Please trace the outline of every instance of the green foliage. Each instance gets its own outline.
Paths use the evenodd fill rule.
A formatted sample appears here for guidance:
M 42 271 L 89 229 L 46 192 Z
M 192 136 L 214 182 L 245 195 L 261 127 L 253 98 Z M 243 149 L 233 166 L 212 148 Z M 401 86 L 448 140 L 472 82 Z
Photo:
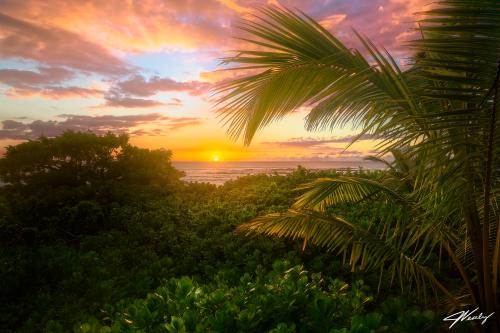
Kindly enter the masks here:
M 170 165 L 171 152 L 163 150 L 149 150 L 131 146 L 126 135 L 116 135 L 111 133 L 101 136 L 92 133 L 66 131 L 62 135 L 52 138 L 43 137 L 13 146 L 8 146 L 5 157 L 0 160 L 0 177 L 4 183 L 28 189 L 33 189 L 38 186 L 51 186 L 51 187 L 84 185 L 91 186 L 96 182 L 108 179 L 124 180 L 130 183 L 167 185 L 182 175 Z
M 271 331 L 275 332 L 322 331 L 332 328 L 351 328 L 352 312 L 363 318 L 381 301 L 369 291 L 379 287 L 376 274 L 351 274 L 336 256 L 309 246 L 304 252 L 300 242 L 254 237 L 250 239 L 234 233 L 235 227 L 261 214 L 285 211 L 299 193 L 293 191 L 301 183 L 338 175 L 333 171 L 312 172 L 300 167 L 288 176 L 257 175 L 240 178 L 218 187 L 208 184 L 190 184 L 179 181 L 179 173 L 170 166 L 167 152 L 142 150 L 126 144 L 115 153 L 93 158 L 113 172 L 101 179 L 94 162 L 81 163 L 79 172 L 84 179 L 72 177 L 69 171 L 72 158 L 35 158 L 16 153 L 46 144 L 44 156 L 55 156 L 48 147 L 59 145 L 67 148 L 67 156 L 95 156 L 87 152 L 70 150 L 75 139 L 87 142 L 89 150 L 100 151 L 100 144 L 120 138 L 112 135 L 101 137 L 86 133 L 65 133 L 62 138 L 42 139 L 10 148 L 11 154 L 0 160 L 3 171 L 23 177 L 23 181 L 12 181 L 0 189 L 0 282 L 0 332 L 69 332 L 75 327 L 82 332 L 108 332 L 112 330 L 178 332 L 211 331 Z M 336 208 L 347 216 L 362 223 L 368 223 L 384 212 L 384 207 L 366 204 L 363 208 L 348 206 Z M 40 171 L 41 160 L 59 164 L 53 171 Z M 392 294 L 387 283 L 380 285 L 381 294 Z M 364 173 L 356 175 L 371 178 L 378 177 L 380 173 Z M 373 300 L 367 306 L 363 301 L 368 299 Z M 156 294 L 165 296 L 162 301 Z
M 390 299 L 381 305 L 380 312 L 363 313 L 368 304 L 373 300 L 368 287 L 361 281 L 355 281 L 350 285 L 338 279 L 325 279 L 319 274 L 310 274 L 300 266 L 291 266 L 288 262 L 278 261 L 273 264 L 273 270 L 266 274 L 258 270 L 253 278 L 249 273 L 242 276 L 236 286 L 216 277 L 215 282 L 202 285 L 188 278 L 172 279 L 142 300 L 136 300 L 117 311 L 110 321 L 110 325 L 99 325 L 94 320 L 81 325 L 76 332 L 237 332 L 415 332 L 422 332 L 436 327 L 436 321 L 433 313 L 428 311 L 422 312 L 410 306 L 400 298 Z
M 10 230 L 3 229 L 2 236 L 5 241 L 27 243 L 52 241 L 63 238 L 69 242 L 78 242 L 81 235 L 92 234 L 118 226 L 110 222 L 113 206 L 131 203 L 135 204 L 152 197 L 165 196 L 178 190 L 181 186 L 180 178 L 182 174 L 170 165 L 170 151 L 141 149 L 128 144 L 128 138 L 124 135 L 119 136 L 109 133 L 103 136 L 93 134 L 68 131 L 55 138 L 43 138 L 8 147 L 5 157 L 0 160 L 0 180 L 6 184 L 1 188 L 10 213 L 6 223 Z

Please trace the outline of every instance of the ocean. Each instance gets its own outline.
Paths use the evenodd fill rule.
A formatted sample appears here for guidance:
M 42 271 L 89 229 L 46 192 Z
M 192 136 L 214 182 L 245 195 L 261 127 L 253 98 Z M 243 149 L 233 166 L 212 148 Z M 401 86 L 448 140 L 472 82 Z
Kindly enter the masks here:
M 183 180 L 190 182 L 206 182 L 218 185 L 222 185 L 225 182 L 243 176 L 257 174 L 272 174 L 285 175 L 296 169 L 299 165 L 312 170 L 343 169 L 349 168 L 356 169 L 382 169 L 384 165 L 368 161 L 281 161 L 229 162 L 196 162 L 172 161 L 173 166 L 182 171 L 186 174 Z

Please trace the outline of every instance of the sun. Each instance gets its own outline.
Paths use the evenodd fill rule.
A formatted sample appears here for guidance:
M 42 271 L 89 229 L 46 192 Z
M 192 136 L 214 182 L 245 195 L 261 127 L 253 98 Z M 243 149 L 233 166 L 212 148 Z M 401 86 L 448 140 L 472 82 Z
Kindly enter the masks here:
M 215 155 L 212 157 L 212 161 L 215 162 L 219 162 L 219 156 Z

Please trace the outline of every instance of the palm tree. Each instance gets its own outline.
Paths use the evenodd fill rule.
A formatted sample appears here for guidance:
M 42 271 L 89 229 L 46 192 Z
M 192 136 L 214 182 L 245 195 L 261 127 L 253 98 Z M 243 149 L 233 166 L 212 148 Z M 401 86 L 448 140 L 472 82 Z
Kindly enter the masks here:
M 385 49 L 380 49 L 368 39 L 355 32 L 365 49 L 365 53 L 349 48 L 306 14 L 275 7 L 264 9 L 252 20 L 244 21 L 240 28 L 249 36 L 242 39 L 255 46 L 255 50 L 243 50 L 223 60 L 244 76 L 220 84 L 216 89 L 221 95 L 218 106 L 233 138 L 243 137 L 245 144 L 250 144 L 257 130 L 305 105 L 312 107 L 305 121 L 307 130 L 330 130 L 350 124 L 362 134 L 371 134 L 380 138 L 378 158 L 392 152 L 395 158 L 389 165 L 391 171 L 378 180 L 359 177 L 343 177 L 319 179 L 301 187 L 304 192 L 287 212 L 260 217 L 240 227 L 239 231 L 304 239 L 304 244 L 313 243 L 344 254 L 353 268 L 378 270 L 382 276 L 388 275 L 404 288 L 413 288 L 424 298 L 428 286 L 443 293 L 455 308 L 476 304 L 484 314 L 500 310 L 498 286 L 500 241 L 499 217 L 500 179 L 500 132 L 498 116 L 500 65 L 500 3 L 496 0 L 443 0 L 422 14 L 418 22 L 420 38 L 408 43 L 414 54 L 411 65 L 403 70 Z M 345 203 L 356 203 L 366 200 L 383 200 L 394 212 L 403 210 L 409 214 L 390 213 L 381 223 L 362 226 L 330 213 L 329 207 Z M 439 281 L 437 271 L 429 267 L 429 256 L 437 252 L 451 262 L 463 281 L 464 288 L 452 288 Z M 497 330 L 498 321 L 489 325 L 492 330 Z

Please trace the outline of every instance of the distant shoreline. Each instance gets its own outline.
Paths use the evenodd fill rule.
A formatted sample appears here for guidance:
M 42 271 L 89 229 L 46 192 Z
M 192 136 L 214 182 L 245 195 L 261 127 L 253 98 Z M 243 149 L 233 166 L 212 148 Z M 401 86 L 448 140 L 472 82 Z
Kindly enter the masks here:
M 285 175 L 291 173 L 300 166 L 312 171 L 327 170 L 380 170 L 384 168 L 383 164 L 363 160 L 359 161 L 255 161 L 217 162 L 173 161 L 172 165 L 186 174 L 183 180 L 190 182 L 207 182 L 217 185 L 221 185 L 228 181 L 244 176 L 260 174 L 274 175 L 272 174 Z

